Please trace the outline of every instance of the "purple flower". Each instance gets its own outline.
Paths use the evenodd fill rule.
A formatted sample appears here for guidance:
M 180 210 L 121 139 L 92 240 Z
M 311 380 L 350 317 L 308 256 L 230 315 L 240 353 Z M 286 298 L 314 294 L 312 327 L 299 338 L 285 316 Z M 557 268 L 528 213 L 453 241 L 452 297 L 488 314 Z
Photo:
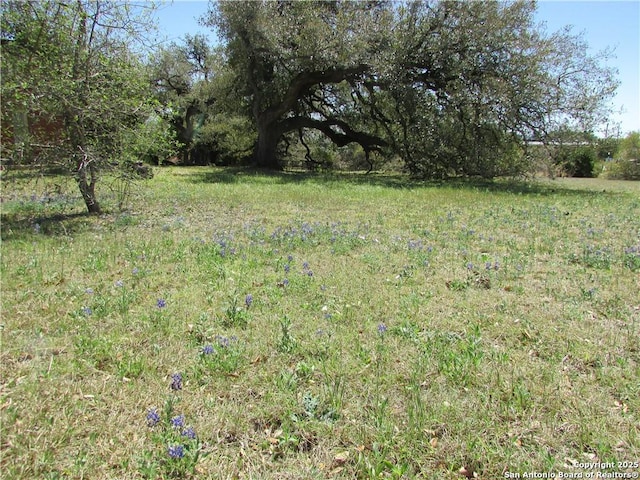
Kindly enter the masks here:
M 220 347 L 225 348 L 229 347 L 230 342 L 229 338 L 221 336 L 217 335 L 219 336 L 216 336 L 216 340 L 217 340 Z
M 309 270 L 309 264 L 308 262 L 304 262 L 303 265 L 303 270 Z
M 380 335 L 384 335 L 387 330 L 387 326 L 383 323 L 380 323 L 377 328 L 378 332 Z
M 290 265 L 285 263 L 284 268 L 285 273 L 289 273 L 290 269 Z
M 292 262 L 293 261 L 293 257 L 292 255 L 288 255 L 287 260 L 288 258 L 288 262 Z
M 175 373 L 171 375 L 172 382 L 171 383 L 171 389 L 176 391 L 182 389 L 182 375 L 179 373 Z
M 134 267 L 132 271 L 133 275 L 137 275 L 139 273 L 139 269 L 136 267 Z
M 85 291 L 85 293 L 90 295 L 94 294 L 94 290 L 91 288 L 87 288 Z
M 289 281 L 286 277 L 285 279 L 283 279 L 282 284 L 285 288 L 286 287 L 289 285 Z
M 184 457 L 184 447 L 181 445 L 173 445 L 168 447 L 168 453 L 169 457 L 176 459 L 180 459 Z
M 188 427 L 181 432 L 181 435 L 192 440 L 196 438 L 196 434 L 194 429 L 192 428 L 194 427 Z
M 253 301 L 253 297 L 252 294 L 247 294 L 245 298 L 245 304 L 247 308 L 248 309 L 251 305 Z
M 474 266 L 473 263 L 469 262 L 466 267 L 469 270 L 473 270 Z
M 166 307 L 166 302 L 164 299 L 160 298 L 157 301 L 157 308 L 161 309 Z
M 184 427 L 184 423 L 185 419 L 184 415 L 179 415 L 177 416 L 172 418 L 171 421 L 172 426 L 178 428 Z
M 313 272 L 310 270 L 308 270 L 307 273 L 308 276 L 311 277 L 313 276 Z
M 114 285 L 119 288 L 123 287 L 124 285 L 123 281 L 121 280 L 117 280 Z
M 156 425 L 160 422 L 160 416 L 158 412 L 155 408 L 148 410 L 146 418 L 147 420 L 147 426 L 152 427 Z
M 83 307 L 82 309 L 82 313 L 87 316 L 90 316 L 92 313 L 92 309 L 89 307 Z
M 205 345 L 202 349 L 202 354 L 205 355 L 209 355 L 214 353 L 214 348 L 212 345 L 208 344 L 209 345 Z

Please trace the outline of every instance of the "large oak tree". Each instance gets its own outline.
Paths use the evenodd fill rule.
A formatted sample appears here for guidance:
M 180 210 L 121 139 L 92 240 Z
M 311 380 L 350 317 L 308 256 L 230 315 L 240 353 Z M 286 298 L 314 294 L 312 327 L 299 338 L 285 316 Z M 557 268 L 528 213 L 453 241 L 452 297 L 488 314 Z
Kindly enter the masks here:
M 262 167 L 281 168 L 277 145 L 290 132 L 320 131 L 338 146 L 356 142 L 367 152 L 380 151 L 390 155 L 400 155 L 412 172 L 431 177 L 463 173 L 489 176 L 521 170 L 523 139 L 544 139 L 547 132 L 563 124 L 589 131 L 598 123 L 616 86 L 612 71 L 601 65 L 600 57 L 588 57 L 585 43 L 567 30 L 549 34 L 532 20 L 536 5 L 530 2 L 365 2 L 223 1 L 212 3 L 205 23 L 217 29 L 225 47 L 229 70 L 233 71 L 236 106 L 252 118 L 258 137 L 254 152 L 255 163 Z

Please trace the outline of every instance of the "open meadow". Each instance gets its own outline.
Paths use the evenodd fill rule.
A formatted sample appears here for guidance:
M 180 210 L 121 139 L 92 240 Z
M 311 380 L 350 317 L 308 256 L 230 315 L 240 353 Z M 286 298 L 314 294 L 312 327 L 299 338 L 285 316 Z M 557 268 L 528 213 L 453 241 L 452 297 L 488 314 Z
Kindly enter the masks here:
M 421 183 L 384 175 L 265 173 L 231 168 L 157 168 L 155 178 L 128 186 L 105 180 L 100 187 L 107 215 L 89 217 L 73 181 L 62 177 L 22 178 L 19 171 L 2 172 L 2 343 L 0 362 L 1 477 L 7 479 L 133 479 L 154 478 L 245 479 L 510 478 L 529 472 L 564 474 L 637 474 L 640 449 L 640 183 L 565 179 L 532 183 L 481 182 Z

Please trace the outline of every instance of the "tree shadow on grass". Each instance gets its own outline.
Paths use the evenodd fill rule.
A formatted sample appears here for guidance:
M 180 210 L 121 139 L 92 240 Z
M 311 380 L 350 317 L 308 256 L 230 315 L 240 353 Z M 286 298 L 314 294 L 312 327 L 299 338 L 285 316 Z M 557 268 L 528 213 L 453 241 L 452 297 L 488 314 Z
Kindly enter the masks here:
M 47 215 L 26 216 L 15 213 L 10 214 L 4 213 L 0 216 L 0 222 L 2 226 L 1 233 L 1 237 L 2 241 L 10 241 L 32 239 L 40 235 L 47 236 L 63 236 L 75 234 L 87 230 L 91 222 L 92 216 L 85 212 L 79 212 L 66 214 L 58 213 Z
M 619 192 L 599 189 L 573 188 L 551 181 L 520 179 L 506 179 L 456 178 L 444 180 L 422 180 L 413 178 L 408 175 L 392 173 L 330 172 L 276 171 L 237 167 L 213 167 L 205 172 L 201 169 L 183 175 L 186 181 L 194 183 L 210 183 L 233 184 L 247 183 L 285 185 L 290 184 L 315 184 L 328 186 L 343 183 L 355 185 L 374 186 L 397 189 L 438 188 L 445 188 L 469 191 L 542 196 L 582 196 L 605 195 L 618 196 Z

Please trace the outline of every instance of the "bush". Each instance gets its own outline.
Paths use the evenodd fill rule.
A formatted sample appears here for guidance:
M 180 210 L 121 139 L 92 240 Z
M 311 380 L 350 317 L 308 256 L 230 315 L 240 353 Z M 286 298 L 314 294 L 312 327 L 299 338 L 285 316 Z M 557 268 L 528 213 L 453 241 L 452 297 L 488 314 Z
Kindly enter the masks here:
M 584 177 L 591 178 L 595 176 L 595 164 L 597 160 L 597 155 L 595 150 L 591 147 L 587 146 L 581 147 L 566 147 L 561 149 L 556 156 L 555 163 L 560 166 L 566 175 L 573 177 Z
M 607 163 L 605 167 L 606 177 L 610 179 L 627 180 L 640 180 L 640 161 L 633 159 L 631 160 L 620 160 Z

